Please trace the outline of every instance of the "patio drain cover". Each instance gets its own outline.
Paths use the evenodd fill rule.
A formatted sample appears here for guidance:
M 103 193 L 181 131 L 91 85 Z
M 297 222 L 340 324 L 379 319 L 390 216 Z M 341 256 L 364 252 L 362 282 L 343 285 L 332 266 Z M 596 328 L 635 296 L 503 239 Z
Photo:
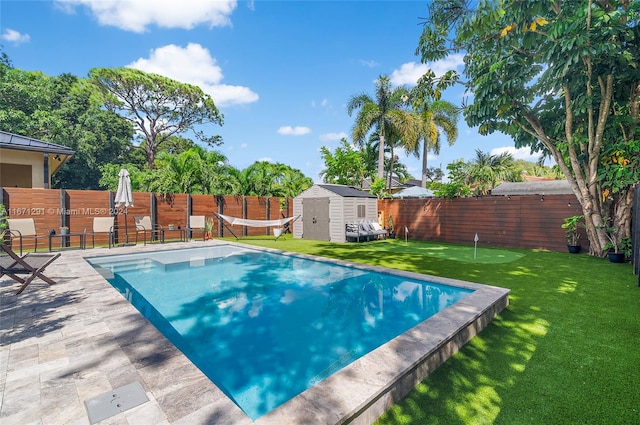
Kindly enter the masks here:
M 138 381 L 100 395 L 87 400 L 85 400 L 85 406 L 88 413 L 91 425 L 142 404 L 149 400 L 143 388 Z

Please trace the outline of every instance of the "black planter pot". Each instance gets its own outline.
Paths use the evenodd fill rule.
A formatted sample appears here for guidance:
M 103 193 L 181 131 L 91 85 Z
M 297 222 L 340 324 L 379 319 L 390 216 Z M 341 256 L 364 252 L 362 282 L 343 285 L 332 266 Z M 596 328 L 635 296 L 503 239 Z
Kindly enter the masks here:
M 625 260 L 625 255 L 626 254 L 622 253 L 609 252 L 608 255 L 610 262 L 615 263 L 623 263 Z
M 395 233 L 391 232 L 393 233 L 389 233 L 389 237 L 390 239 L 394 239 L 395 237 Z
M 576 254 L 580 252 L 581 248 L 581 246 L 579 245 L 567 245 L 568 251 L 569 253 Z

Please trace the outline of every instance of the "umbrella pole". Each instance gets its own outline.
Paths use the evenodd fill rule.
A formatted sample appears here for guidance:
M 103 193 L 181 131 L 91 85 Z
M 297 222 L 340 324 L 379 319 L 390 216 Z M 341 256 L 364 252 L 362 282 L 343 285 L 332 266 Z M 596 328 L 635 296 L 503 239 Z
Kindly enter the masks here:
M 128 225 L 127 223 L 128 213 L 126 205 L 125 207 L 124 213 L 125 217 L 125 244 L 129 245 L 128 234 Z

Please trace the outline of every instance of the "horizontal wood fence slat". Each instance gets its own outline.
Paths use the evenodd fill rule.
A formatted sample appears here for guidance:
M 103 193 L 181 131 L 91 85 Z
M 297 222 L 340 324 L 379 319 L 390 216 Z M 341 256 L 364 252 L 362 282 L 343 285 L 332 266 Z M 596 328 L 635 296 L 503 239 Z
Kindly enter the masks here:
M 397 236 L 404 238 L 406 225 L 408 229 L 409 239 L 439 241 L 466 244 L 473 244 L 477 232 L 480 245 L 532 249 L 544 249 L 556 251 L 567 251 L 565 233 L 561 226 L 566 217 L 583 214 L 575 195 L 541 195 L 513 196 L 507 197 L 493 196 L 449 199 L 435 198 L 388 200 L 379 200 L 378 208 L 386 218 L 392 214 Z M 588 251 L 588 240 L 583 229 L 580 242 Z
M 216 212 L 237 217 L 262 220 L 286 217 L 292 209 L 292 199 L 255 197 L 175 194 L 167 196 L 143 192 L 133 192 L 134 205 L 126 208 L 113 205 L 114 192 L 105 191 L 50 189 L 13 188 L 0 188 L 0 201 L 4 204 L 10 218 L 33 218 L 39 234 L 38 249 L 48 247 L 47 233 L 54 229 L 58 234 L 60 226 L 68 226 L 71 233 L 91 232 L 94 217 L 114 217 L 116 229 L 116 243 L 124 243 L 128 239 L 130 243 L 136 240 L 135 216 L 151 216 L 152 222 L 167 228 L 170 224 L 181 229 L 187 229 L 189 215 L 203 215 L 213 221 L 213 237 L 232 236 L 218 221 L 212 213 Z M 270 234 L 271 229 L 240 226 L 234 226 L 234 234 L 239 235 L 261 236 Z M 95 245 L 107 245 L 108 237 L 104 233 L 95 236 Z M 25 239 L 23 249 L 34 250 L 34 243 Z M 178 233 L 171 233 L 166 238 L 177 238 Z M 280 209 L 280 201 L 285 199 L 283 212 Z M 88 245 L 92 245 L 89 237 Z
M 471 244 L 477 232 L 480 245 L 562 251 L 566 251 L 566 241 L 562 227 L 563 218 L 583 213 L 574 195 L 533 196 L 487 197 L 447 199 L 438 198 L 378 200 L 378 208 L 385 219 L 392 214 L 397 236 L 403 238 L 405 225 L 409 230 L 409 239 Z M 59 226 L 68 226 L 71 233 L 90 231 L 94 217 L 115 217 L 118 243 L 126 241 L 125 223 L 130 242 L 135 240 L 135 216 L 151 216 L 153 222 L 166 227 L 171 224 L 186 230 L 189 215 L 203 215 L 214 220 L 213 237 L 232 236 L 213 214 L 215 212 L 237 217 L 262 220 L 290 217 L 293 199 L 256 197 L 178 194 L 165 196 L 142 192 L 133 192 L 134 206 L 125 208 L 113 206 L 114 193 L 107 191 L 15 188 L 1 188 L 0 197 L 11 218 L 33 218 L 41 237 L 38 248 L 47 246 L 46 233 L 52 229 L 59 231 Z M 233 226 L 234 234 L 254 236 L 269 235 L 273 229 L 241 226 Z M 106 235 L 96 236 L 96 244 L 107 244 Z M 589 246 L 584 230 L 580 241 L 584 248 Z M 33 249 L 33 242 L 25 241 L 24 249 Z M 292 226 L 301 226 L 303 221 L 297 220 Z

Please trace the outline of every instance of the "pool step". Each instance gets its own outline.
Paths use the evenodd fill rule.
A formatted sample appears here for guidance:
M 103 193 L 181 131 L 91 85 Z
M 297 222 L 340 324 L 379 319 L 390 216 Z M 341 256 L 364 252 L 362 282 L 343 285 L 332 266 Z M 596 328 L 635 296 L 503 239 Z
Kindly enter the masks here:
M 114 261 L 107 265 L 96 264 L 96 266 L 106 269 L 110 270 L 115 273 L 130 271 L 134 271 L 149 270 L 153 268 L 157 263 L 152 260 L 146 259 L 141 259 L 137 260 L 130 260 Z

